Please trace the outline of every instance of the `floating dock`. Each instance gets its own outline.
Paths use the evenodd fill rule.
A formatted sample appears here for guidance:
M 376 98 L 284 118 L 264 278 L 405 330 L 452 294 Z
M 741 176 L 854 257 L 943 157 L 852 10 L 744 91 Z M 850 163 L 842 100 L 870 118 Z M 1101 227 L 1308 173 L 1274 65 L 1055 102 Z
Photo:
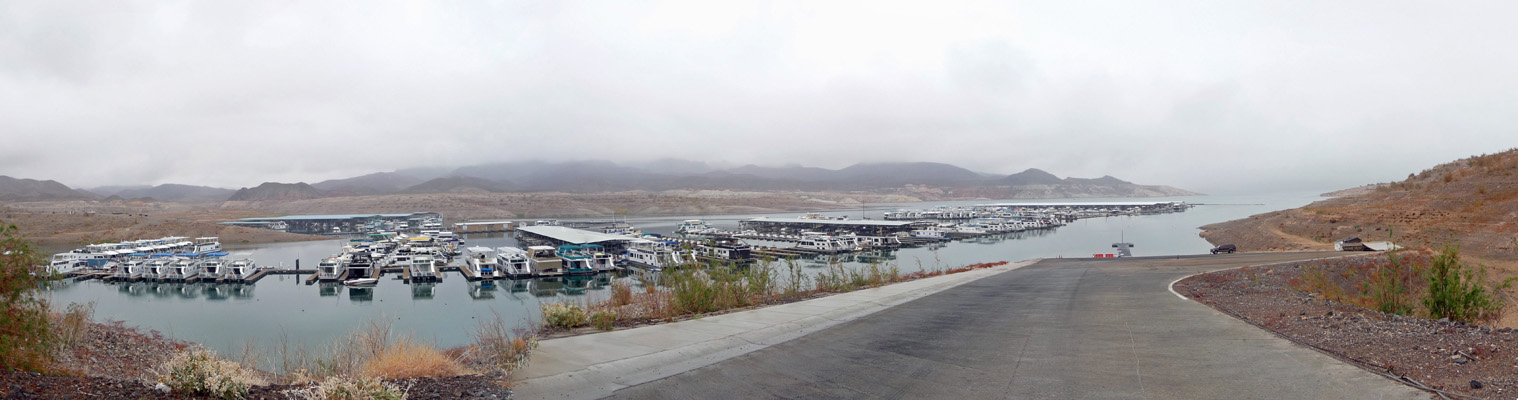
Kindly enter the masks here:
M 740 226 L 744 229 L 750 229 L 759 233 L 798 234 L 804 231 L 834 232 L 845 231 L 862 236 L 895 236 L 900 233 L 911 231 L 913 222 L 907 221 L 849 220 L 790 218 L 778 218 L 760 217 L 740 221 Z

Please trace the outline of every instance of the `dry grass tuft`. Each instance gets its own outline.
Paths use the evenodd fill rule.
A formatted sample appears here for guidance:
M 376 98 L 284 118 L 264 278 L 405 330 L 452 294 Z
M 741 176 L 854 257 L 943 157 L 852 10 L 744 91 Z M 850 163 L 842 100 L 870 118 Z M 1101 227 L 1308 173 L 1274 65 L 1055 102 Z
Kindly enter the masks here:
M 415 343 L 408 337 L 401 337 L 369 358 L 361 368 L 361 375 L 374 378 L 393 379 L 419 377 L 442 377 L 460 375 L 468 372 L 457 359 L 447 356 L 433 346 Z
M 614 282 L 611 286 L 611 291 L 612 295 L 610 301 L 610 306 L 617 307 L 632 303 L 632 292 L 630 282 L 620 281 L 618 282 Z

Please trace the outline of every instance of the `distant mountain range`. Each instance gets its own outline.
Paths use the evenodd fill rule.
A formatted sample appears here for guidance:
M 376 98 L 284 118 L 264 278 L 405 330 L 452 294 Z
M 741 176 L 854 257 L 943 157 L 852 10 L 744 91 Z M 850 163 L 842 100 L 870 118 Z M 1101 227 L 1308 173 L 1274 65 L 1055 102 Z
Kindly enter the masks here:
M 608 161 L 516 162 L 477 165 L 453 169 L 421 168 L 378 173 L 314 183 L 268 183 L 238 190 L 171 184 L 148 187 L 115 186 L 95 188 L 91 192 L 77 191 L 54 181 L 40 181 L 0 176 L 0 200 L 98 199 L 103 196 L 183 202 L 294 200 L 324 197 L 413 193 L 593 192 L 690 190 L 797 191 L 858 191 L 920 193 L 936 190 L 947 196 L 994 198 L 1022 198 L 1180 196 L 1197 194 L 1168 186 L 1139 185 L 1108 176 L 1093 179 L 1061 178 L 1036 168 L 1009 175 L 979 173 L 949 164 L 925 162 L 865 163 L 836 170 L 795 165 L 772 167 L 750 165 L 724 169 L 714 168 L 705 163 L 680 160 L 661 160 L 638 164 L 619 164 Z
M 102 197 L 93 193 L 73 189 L 56 181 L 49 180 L 19 179 L 0 175 L 0 201 L 28 201 L 51 200 L 83 200 L 96 199 Z

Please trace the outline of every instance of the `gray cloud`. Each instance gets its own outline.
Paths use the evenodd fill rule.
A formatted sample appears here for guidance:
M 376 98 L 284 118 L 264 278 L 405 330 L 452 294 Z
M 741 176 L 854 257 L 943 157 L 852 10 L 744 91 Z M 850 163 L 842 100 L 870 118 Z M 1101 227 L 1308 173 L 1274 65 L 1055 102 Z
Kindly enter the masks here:
M 1505 19 L 1516 7 L 1503 2 L 1447 4 L 1356 2 L 1011 2 L 898 3 L 673 1 L 636 3 L 510 2 L 500 4 L 380 2 L 20 2 L 0 2 L 0 174 L 58 180 L 73 185 L 181 183 L 236 187 L 272 180 L 311 182 L 399 168 L 525 159 L 647 160 L 670 157 L 735 164 L 800 164 L 833 168 L 869 161 L 938 161 L 996 174 L 1037 167 L 1062 175 L 1089 177 L 1104 175 L 1215 192 L 1336 188 L 1396 179 L 1444 161 L 1513 147 L 1518 104 L 1518 55 L 1508 51 L 1518 33 Z

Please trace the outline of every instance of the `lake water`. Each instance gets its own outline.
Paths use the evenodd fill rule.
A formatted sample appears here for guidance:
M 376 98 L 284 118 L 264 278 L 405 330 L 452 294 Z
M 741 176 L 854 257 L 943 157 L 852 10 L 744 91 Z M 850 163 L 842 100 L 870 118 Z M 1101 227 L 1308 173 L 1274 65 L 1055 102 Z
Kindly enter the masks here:
M 537 316 L 540 302 L 601 300 L 610 296 L 608 286 L 625 275 L 487 282 L 469 282 L 451 271 L 440 283 L 409 285 L 386 277 L 376 288 L 356 289 L 333 285 L 305 285 L 305 275 L 273 275 L 249 285 L 65 282 L 47 292 L 54 305 L 96 301 L 96 320 L 117 320 L 179 339 L 200 343 L 229 355 L 249 342 L 266 349 L 282 341 L 311 346 L 329 343 L 372 320 L 390 319 L 397 330 L 445 348 L 470 343 L 477 323 L 499 314 L 509 322 L 524 326 Z M 1062 257 L 1090 257 L 1095 253 L 1113 253 L 1112 242 L 1134 242 L 1134 256 L 1197 254 L 1207 252 L 1212 246 L 1198 236 L 1200 226 L 1266 212 L 1299 207 L 1320 198 L 1314 193 L 1241 196 L 1204 196 L 1157 199 L 1093 199 L 1037 201 L 1181 201 L 1204 204 L 1181 213 L 1084 219 L 1056 229 L 1008 234 L 884 252 L 842 256 L 846 266 L 859 266 L 861 261 L 882 261 L 898 265 L 901 271 L 957 267 L 974 263 Z M 345 240 L 226 247 L 237 257 L 251 256 L 258 264 L 313 267 L 318 260 L 338 252 Z M 702 219 L 721 229 L 736 229 L 739 220 L 759 215 L 705 215 L 669 217 L 630 218 L 630 223 L 646 232 L 668 234 L 684 219 Z M 467 235 L 468 246 L 515 246 L 517 242 L 506 234 Z M 991 201 L 963 201 L 888 205 L 890 209 L 985 204 Z M 821 214 L 880 218 L 880 205 L 861 210 L 825 212 Z M 814 270 L 825 268 L 826 260 L 802 261 L 801 265 Z M 795 217 L 797 212 L 770 216 Z

